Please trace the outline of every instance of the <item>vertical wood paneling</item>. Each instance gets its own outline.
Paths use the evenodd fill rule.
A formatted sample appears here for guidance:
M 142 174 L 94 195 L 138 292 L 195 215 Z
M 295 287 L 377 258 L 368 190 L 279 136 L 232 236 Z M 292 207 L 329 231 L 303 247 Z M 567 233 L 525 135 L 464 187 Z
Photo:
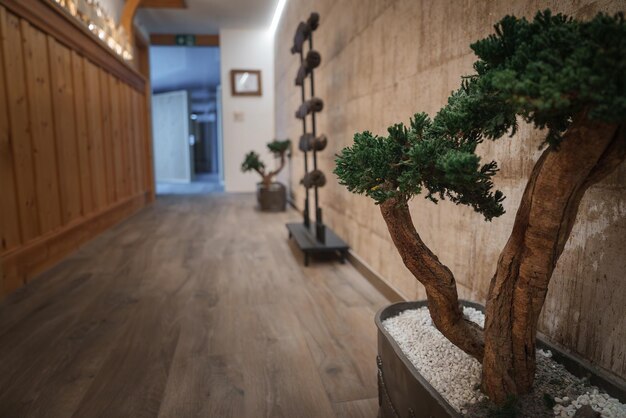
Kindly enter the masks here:
M 117 200 L 126 195 L 124 186 L 125 184 L 122 150 L 120 110 L 120 94 L 119 81 L 108 73 L 107 75 L 110 94 L 111 128 L 111 136 L 113 147 L 113 164 L 115 176 L 115 188 Z
M 80 183 L 80 174 L 75 124 L 74 95 L 72 75 L 71 54 L 69 50 L 55 41 L 52 37 L 48 37 L 48 45 L 50 60 L 50 65 L 53 105 L 54 103 L 54 123 L 58 163 L 59 180 L 63 223 L 66 224 L 82 215 L 82 201 Z
M 91 164 L 92 182 L 94 201 L 94 206 L 96 210 L 101 210 L 110 204 L 107 194 L 107 186 L 105 160 L 105 154 L 103 134 L 103 118 L 100 83 L 99 76 L 99 69 L 90 62 L 83 58 L 83 66 L 85 70 L 85 106 L 87 110 L 87 128 L 91 146 L 89 150 L 89 160 Z
M 73 28 L 73 23 L 59 18 L 53 8 L 38 8 L 39 2 L 27 0 L 32 7 L 0 0 L 0 121 L 0 297 L 24 284 L 34 275 L 56 262 L 83 242 L 146 204 L 153 195 L 144 179 L 149 175 L 146 154 L 151 152 L 145 126 L 147 119 L 145 103 L 149 90 L 141 76 L 111 58 L 108 51 L 95 44 L 92 49 L 84 47 L 95 41 L 87 36 L 77 44 L 62 35 Z M 46 11 L 56 16 L 56 23 L 65 29 L 42 25 L 42 16 Z
M 135 151 L 134 144 L 137 140 L 134 128 L 135 124 L 133 118 L 131 94 L 131 88 L 125 84 L 121 84 L 124 86 L 125 114 L 127 138 L 127 159 L 126 157 L 130 194 L 134 197 L 138 192 L 137 182 L 135 170 L 137 162 L 137 158 Z
M 40 230 L 37 209 L 34 162 L 29 123 L 29 111 L 27 93 L 24 75 L 24 60 L 22 48 L 22 39 L 19 19 L 10 13 L 5 12 L 3 8 L 0 17 L 0 28 L 3 46 L 7 92 L 10 130 L 16 182 L 21 231 L 23 240 L 28 241 L 38 236 Z
M 143 165 L 142 176 L 142 186 L 145 190 L 149 190 L 149 201 L 155 200 L 155 187 L 154 178 L 152 141 L 151 94 L 151 87 L 149 82 L 147 82 L 142 92 L 138 93 L 139 98 L 138 109 L 139 113 L 138 122 L 138 127 L 140 131 L 140 145 Z M 150 78 L 150 65 L 149 48 L 147 43 L 138 42 L 136 52 L 140 70 L 148 81 Z
M 60 226 L 62 222 L 61 207 L 59 192 L 57 152 L 55 148 L 55 139 L 51 92 L 50 69 L 48 55 L 48 47 L 45 34 L 31 26 L 26 21 L 22 21 L 21 28 L 24 44 L 25 65 L 32 138 L 39 219 L 42 234 Z
M 100 89 L 101 106 L 100 106 L 102 114 L 101 119 L 102 145 L 105 168 L 106 184 L 106 191 L 107 201 L 109 205 L 114 203 L 117 197 L 116 192 L 116 184 L 113 158 L 113 145 L 111 119 L 111 104 L 110 99 L 111 95 L 108 77 L 107 73 L 98 68 L 97 73 L 98 84 Z
M 88 135 L 86 110 L 85 79 L 85 70 L 83 60 L 76 52 L 72 51 L 71 55 L 72 71 L 71 75 L 73 79 L 76 135 L 77 141 L 80 173 L 79 177 L 81 188 L 83 214 L 86 215 L 90 213 L 94 210 L 94 196 L 95 192 L 92 179 L 90 153 L 92 146 L 91 136 Z
M 120 130 L 121 152 L 123 176 L 124 195 L 132 195 L 132 179 L 130 176 L 130 168 L 129 143 L 130 141 L 127 100 L 127 86 L 123 83 L 117 83 L 119 94 L 118 110 L 120 117 Z
M 145 156 L 141 146 L 143 141 L 144 136 L 142 128 L 142 116 L 140 112 L 139 105 L 141 99 L 139 94 L 135 90 L 131 90 L 132 102 L 132 108 L 133 112 L 132 119 L 137 122 L 133 124 L 135 139 L 134 143 L 136 159 L 135 162 L 136 166 L 137 187 L 139 191 L 145 190 L 144 169 L 145 171 Z
M 131 196 L 131 180 L 129 176 L 129 168 L 130 166 L 128 150 L 129 135 L 128 134 L 128 126 L 125 88 L 125 84 L 120 82 L 116 77 L 116 84 L 118 91 L 118 107 L 120 114 L 120 147 L 122 171 L 122 184 L 124 196 Z
M 6 82 L 4 64 L 3 42 L 0 40 L 0 188 L 2 196 L 0 200 L 0 253 L 7 251 L 19 245 L 21 241 L 18 221 L 19 217 L 17 207 L 17 191 L 15 186 L 14 165 L 14 158 L 11 143 L 7 97 L 5 85 Z M 5 10 L 0 5 L 0 26 L 2 26 L 5 18 Z M 3 32 L 0 30 L 0 39 L 3 38 Z
M 137 185 L 135 169 L 136 167 L 137 161 L 134 148 L 134 144 L 136 139 L 134 131 L 134 125 L 132 117 L 132 107 L 131 88 L 126 85 L 125 92 L 125 97 L 126 115 L 128 135 L 128 142 L 127 146 L 128 150 L 128 170 L 130 182 L 129 181 L 130 187 L 129 187 L 131 196 L 137 194 Z
M 140 114 L 142 119 L 139 124 L 142 131 L 141 144 L 145 161 L 144 168 L 145 181 L 144 185 L 145 189 L 150 191 L 150 198 L 152 201 L 155 197 L 155 184 L 154 177 L 152 143 L 152 126 L 150 101 L 143 98 L 140 101 Z M 148 90 L 146 90 L 146 95 L 150 94 Z
M 139 139 L 139 132 L 137 128 L 137 115 L 135 109 L 135 91 L 131 88 L 129 88 L 129 116 L 131 121 L 133 121 L 130 126 L 131 133 L 133 140 L 131 144 L 133 156 L 133 174 L 135 191 L 134 194 L 139 193 L 142 189 L 140 183 L 138 169 L 139 171 L 141 157 L 138 152 L 136 144 L 138 143 Z

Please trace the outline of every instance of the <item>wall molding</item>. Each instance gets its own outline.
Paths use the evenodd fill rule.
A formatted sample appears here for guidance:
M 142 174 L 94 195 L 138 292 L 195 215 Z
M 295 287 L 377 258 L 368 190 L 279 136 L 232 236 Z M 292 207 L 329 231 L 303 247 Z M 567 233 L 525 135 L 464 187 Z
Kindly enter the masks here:
M 400 292 L 391 285 L 377 272 L 361 258 L 355 254 L 353 250 L 349 250 L 347 259 L 363 277 L 385 297 L 392 303 L 407 301 L 408 299 L 403 296 Z
M 50 0 L 0 0 L 0 4 L 4 6 L 11 12 L 26 20 L 32 25 L 53 37 L 59 42 L 70 48 L 134 88 L 144 95 L 146 83 L 146 79 L 112 51 L 92 33 Z
M 399 291 L 389 284 L 387 280 L 377 272 L 351 249 L 347 253 L 347 259 L 360 274 L 387 299 L 392 303 L 398 302 L 409 301 Z M 302 212 L 298 207 L 293 199 L 288 199 L 288 204 L 302 216 Z
M 151 201 L 150 192 L 146 191 L 116 203 L 103 210 L 75 220 L 58 229 L 41 236 L 22 246 L 1 255 L 0 260 L 0 282 L 3 286 L 0 290 L 0 300 L 30 281 L 38 274 L 60 262 L 68 255 L 78 249 L 81 245 L 146 207 Z

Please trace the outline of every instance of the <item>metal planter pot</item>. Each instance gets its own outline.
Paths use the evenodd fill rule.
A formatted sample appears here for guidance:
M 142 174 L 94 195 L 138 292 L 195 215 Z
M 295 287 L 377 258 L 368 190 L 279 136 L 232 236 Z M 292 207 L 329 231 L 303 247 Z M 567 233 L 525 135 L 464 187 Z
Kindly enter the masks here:
M 260 211 L 278 212 L 286 210 L 287 199 L 285 186 L 280 183 L 275 182 L 268 186 L 264 186 L 262 182 L 257 184 L 257 195 Z
M 406 310 L 417 309 L 427 306 L 427 301 L 396 303 L 381 309 L 375 316 L 375 322 L 378 329 L 378 349 L 377 364 L 378 368 L 379 418 L 461 418 L 460 414 L 437 392 L 412 364 L 382 325 L 383 320 L 396 316 Z M 538 348 L 550 350 L 553 358 L 576 377 L 589 377 L 589 383 L 602 389 L 610 395 L 619 399 L 623 402 L 626 395 L 626 389 L 621 383 L 616 381 L 607 373 L 584 360 L 557 347 L 541 338 L 537 338 L 537 344 Z M 484 311 L 484 307 L 476 303 L 461 300 L 462 305 Z

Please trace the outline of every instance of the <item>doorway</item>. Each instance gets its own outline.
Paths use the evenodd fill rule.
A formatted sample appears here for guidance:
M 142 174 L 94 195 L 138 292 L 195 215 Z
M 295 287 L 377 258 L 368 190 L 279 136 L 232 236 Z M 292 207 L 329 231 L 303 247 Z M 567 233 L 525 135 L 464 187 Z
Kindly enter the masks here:
M 200 193 L 223 191 L 223 179 L 220 119 L 220 62 L 219 47 L 189 46 L 151 46 L 150 51 L 151 78 L 153 97 L 153 120 L 155 171 L 157 194 Z

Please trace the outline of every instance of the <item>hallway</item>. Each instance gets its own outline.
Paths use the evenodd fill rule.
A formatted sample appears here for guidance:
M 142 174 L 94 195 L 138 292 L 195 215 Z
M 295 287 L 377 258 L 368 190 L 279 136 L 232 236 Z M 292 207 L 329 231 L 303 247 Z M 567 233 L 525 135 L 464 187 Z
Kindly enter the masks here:
M 0 418 L 487 418 L 491 417 L 544 418 L 626 418 L 626 79 L 626 1 L 614 0 L 551 1 L 280 0 L 0 0 Z
M 372 319 L 376 310 L 388 302 L 349 264 L 318 262 L 303 268 L 300 253 L 290 248 L 284 223 L 298 218 L 297 213 L 267 214 L 256 211 L 254 197 L 248 194 L 222 195 L 167 196 L 93 240 L 52 269 L 8 297 L 0 308 L 0 417 L 280 417 L 375 417 L 378 405 L 375 372 L 376 330 Z

